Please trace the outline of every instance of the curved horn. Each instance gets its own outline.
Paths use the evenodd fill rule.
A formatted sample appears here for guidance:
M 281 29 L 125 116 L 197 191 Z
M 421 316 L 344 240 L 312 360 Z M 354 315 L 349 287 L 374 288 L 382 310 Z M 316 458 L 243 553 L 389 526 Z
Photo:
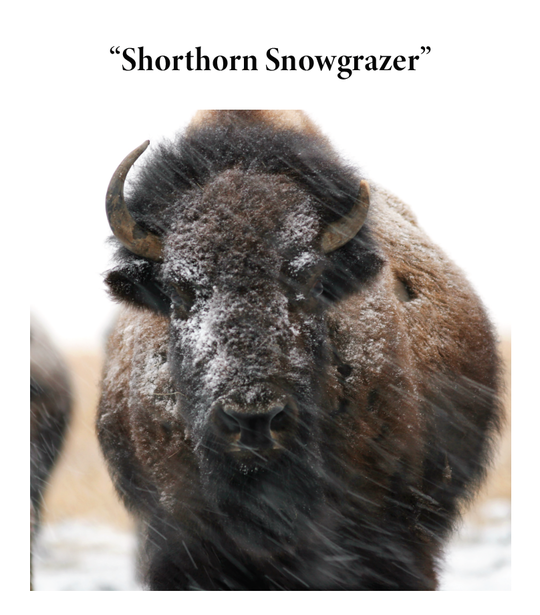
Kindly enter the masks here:
M 128 209 L 124 199 L 124 182 L 131 167 L 149 145 L 149 141 L 147 140 L 125 157 L 114 173 L 108 187 L 106 199 L 106 211 L 111 230 L 124 246 L 137 255 L 156 261 L 162 261 L 162 243 L 160 237 L 145 230 L 135 222 Z
M 359 195 L 351 210 L 348 214 L 329 226 L 324 233 L 322 239 L 322 248 L 325 253 L 329 253 L 344 245 L 356 235 L 364 223 L 366 219 L 370 203 L 370 190 L 368 182 L 363 179 L 360 183 Z

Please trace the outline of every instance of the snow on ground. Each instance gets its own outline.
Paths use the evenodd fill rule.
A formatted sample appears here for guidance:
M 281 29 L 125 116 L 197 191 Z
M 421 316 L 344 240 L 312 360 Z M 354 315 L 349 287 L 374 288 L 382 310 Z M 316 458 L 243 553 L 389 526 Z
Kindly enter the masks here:
M 136 580 L 135 563 L 136 540 L 133 534 L 120 531 L 108 526 L 73 520 L 45 526 L 38 537 L 34 560 L 34 588 L 38 591 L 79 591 L 83 590 L 106 591 L 141 590 Z M 449 545 L 442 576 L 441 591 L 469 590 L 510 590 L 511 535 L 510 516 L 510 503 L 504 500 L 492 500 L 483 506 L 476 517 L 480 522 L 467 521 Z
M 134 534 L 120 531 L 113 527 L 105 525 L 95 525 L 85 521 L 70 520 L 65 522 L 48 525 L 42 528 L 38 537 L 33 562 L 34 590 L 39 591 L 120 591 L 141 589 L 136 582 L 135 565 L 136 540 Z
M 511 590 L 511 525 L 510 521 L 511 511 L 510 502 L 506 500 L 491 500 L 484 504 L 478 512 L 481 523 L 466 522 L 459 533 L 448 546 L 442 575 L 441 590 L 445 591 L 468 590 L 494 590 Z

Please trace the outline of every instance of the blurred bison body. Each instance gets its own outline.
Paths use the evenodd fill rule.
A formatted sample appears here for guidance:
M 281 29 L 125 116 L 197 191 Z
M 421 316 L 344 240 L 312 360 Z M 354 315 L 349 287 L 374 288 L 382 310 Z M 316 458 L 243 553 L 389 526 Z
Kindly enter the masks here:
M 32 316 L 30 339 L 30 394 L 31 460 L 31 500 L 35 516 L 39 517 L 46 485 L 61 448 L 72 410 L 72 399 L 71 386 L 67 367 L 63 359 L 41 325 Z
M 72 395 L 68 371 L 64 361 L 40 324 L 33 316 L 31 320 L 30 345 L 30 469 L 31 541 L 39 524 L 44 494 L 49 478 L 62 446 L 72 409 Z
M 110 339 L 98 420 L 99 439 L 119 494 L 143 527 L 142 569 L 150 589 L 437 589 L 436 561 L 464 500 L 470 498 L 481 479 L 498 422 L 498 364 L 493 333 L 482 306 L 460 272 L 420 230 L 411 211 L 395 197 L 368 183 L 340 160 L 326 140 L 303 114 L 295 112 L 207 112 L 197 115 L 181 139 L 155 150 L 137 175 L 128 198 L 123 195 L 124 178 L 147 144 L 127 156 L 110 183 L 107 201 L 108 219 L 119 242 L 116 265 L 106 276 L 111 294 L 126 306 Z

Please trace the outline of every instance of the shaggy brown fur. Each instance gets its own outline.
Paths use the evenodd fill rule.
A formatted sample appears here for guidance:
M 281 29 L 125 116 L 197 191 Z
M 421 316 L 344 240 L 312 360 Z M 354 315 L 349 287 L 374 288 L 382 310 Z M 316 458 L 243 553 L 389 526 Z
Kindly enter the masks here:
M 38 527 L 45 489 L 50 475 L 62 446 L 72 409 L 72 396 L 69 376 L 66 364 L 40 324 L 32 316 L 31 323 L 30 346 L 30 455 L 31 542 L 31 546 Z
M 149 262 L 118 249 L 118 265 L 106 278 L 114 297 L 126 304 L 109 342 L 98 421 L 100 442 L 120 495 L 142 524 L 141 567 L 150 589 L 437 589 L 437 561 L 463 501 L 471 497 L 481 481 L 499 421 L 498 389 L 499 365 L 492 328 L 480 302 L 462 274 L 424 234 L 407 206 L 373 183 L 368 220 L 355 239 L 327 256 L 320 252 L 320 237 L 327 225 L 354 197 L 349 186 L 358 184 L 358 176 L 342 164 L 318 129 L 302 113 L 264 112 L 200 112 L 177 149 L 150 161 L 137 180 L 130 205 L 142 223 L 165 238 L 164 264 Z M 238 421 L 253 421 L 281 399 L 289 412 L 273 433 L 282 452 L 236 458 L 230 419 L 219 414 L 224 407 L 236 408 Z M 270 149 L 257 160 L 253 144 L 265 142 Z M 216 139 L 216 159 L 207 161 L 210 138 Z M 235 142 L 242 143 L 243 159 L 232 152 Z M 206 153 L 195 163 L 197 151 Z

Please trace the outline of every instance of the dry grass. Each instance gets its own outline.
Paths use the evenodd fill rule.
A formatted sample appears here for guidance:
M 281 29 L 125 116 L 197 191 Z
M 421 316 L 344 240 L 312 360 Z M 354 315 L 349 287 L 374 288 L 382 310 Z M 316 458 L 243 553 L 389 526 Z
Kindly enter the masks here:
M 74 416 L 63 453 L 52 477 L 50 487 L 46 496 L 45 522 L 54 522 L 75 517 L 99 523 L 109 523 L 121 528 L 132 527 L 132 522 L 114 491 L 98 446 L 94 425 L 97 406 L 102 365 L 102 357 L 98 353 L 86 351 L 71 351 L 67 356 L 72 371 L 76 398 Z M 507 422 L 498 457 L 486 485 L 479 498 L 479 503 L 494 497 L 511 499 L 511 482 L 510 417 L 511 413 L 510 392 L 510 374 L 511 354 L 510 339 L 504 339 L 501 348 L 506 367 L 506 381 L 507 389 L 505 403 Z M 475 515 L 474 508 L 469 514 Z
M 132 522 L 116 494 L 113 487 L 98 445 L 95 427 L 95 419 L 98 400 L 103 358 L 98 352 L 74 351 L 67 354 L 67 359 L 72 371 L 73 386 L 75 390 L 75 403 L 73 419 L 61 458 L 54 472 L 46 498 L 45 522 L 54 522 L 74 517 L 82 518 L 99 523 L 109 523 L 123 528 L 131 527 Z
M 504 405 L 505 423 L 503 429 L 502 435 L 498 444 L 498 451 L 493 463 L 493 467 L 488 475 L 488 479 L 475 503 L 475 508 L 471 509 L 469 515 L 474 518 L 476 508 L 488 499 L 501 498 L 511 500 L 511 342 L 509 337 L 505 337 L 501 340 L 500 349 L 505 369 L 504 374 L 504 386 L 505 390 L 503 399 Z

